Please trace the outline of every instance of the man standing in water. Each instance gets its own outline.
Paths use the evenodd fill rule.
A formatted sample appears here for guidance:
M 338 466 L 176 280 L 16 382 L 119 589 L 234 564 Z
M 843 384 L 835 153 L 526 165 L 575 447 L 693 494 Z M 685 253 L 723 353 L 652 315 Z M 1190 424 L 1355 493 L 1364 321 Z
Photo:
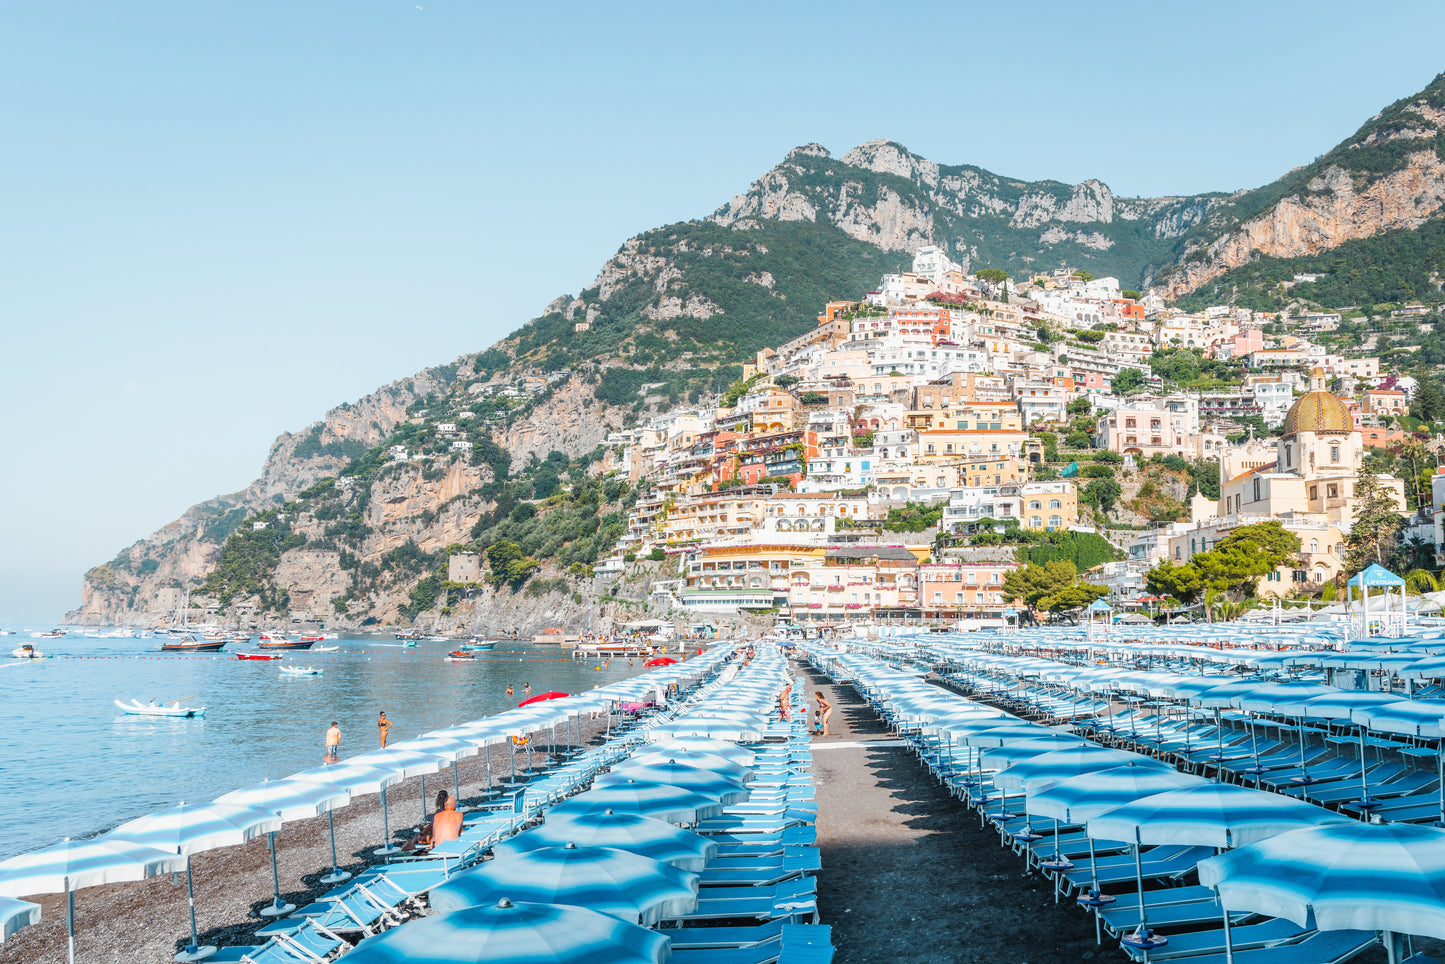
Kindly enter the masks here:
M 332 722 L 326 733 L 325 739 L 326 751 L 323 763 L 334 763 L 338 761 L 339 746 L 341 734 L 337 720 Z
M 390 720 L 387 717 L 384 711 L 381 711 L 378 722 L 381 748 L 386 748 L 387 744 L 388 732 L 392 725 Z

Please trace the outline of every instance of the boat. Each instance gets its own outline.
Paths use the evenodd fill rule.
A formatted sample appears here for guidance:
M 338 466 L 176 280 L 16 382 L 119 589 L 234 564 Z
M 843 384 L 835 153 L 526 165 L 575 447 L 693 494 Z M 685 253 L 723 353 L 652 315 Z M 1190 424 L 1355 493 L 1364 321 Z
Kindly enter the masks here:
M 472 652 L 491 651 L 496 645 L 497 640 L 484 640 L 477 637 L 473 637 L 461 647 L 462 651 L 467 652 Z
M 194 637 L 187 637 L 179 640 L 169 639 L 158 648 L 163 652 L 219 652 L 227 643 L 227 639 L 217 640 L 198 639 Z
M 339 650 L 339 645 L 326 646 L 316 645 L 311 648 L 310 652 L 335 652 Z
M 445 659 L 450 662 L 471 662 L 479 659 L 475 654 L 464 651 L 449 652 Z
M 206 707 L 187 707 L 179 705 L 184 700 L 179 700 L 163 703 L 154 699 L 147 703 L 142 703 L 134 698 L 128 703 L 114 699 L 115 705 L 126 714 L 157 717 L 182 718 L 204 718 Z
M 322 675 L 323 669 L 312 667 L 284 666 L 280 668 L 282 675 L 295 676 L 317 676 Z
M 37 638 L 62 638 L 65 634 L 65 630 L 59 629 L 55 629 L 50 631 L 35 634 Z
M 309 650 L 314 643 L 303 639 L 292 640 L 282 635 L 263 635 L 258 637 L 257 648 L 267 650 Z
M 312 634 L 310 635 L 299 635 L 298 638 L 301 641 L 313 643 L 321 642 L 326 638 L 322 635 L 316 635 Z
M 11 653 L 12 657 L 20 659 L 36 659 L 49 658 L 47 655 L 35 649 L 33 645 L 29 644 L 23 644 Z
M 250 660 L 271 661 L 283 659 L 282 655 L 271 653 L 255 653 L 239 652 L 235 654 L 237 659 L 244 660 Z
M 424 637 L 418 629 L 411 631 L 402 631 L 394 633 L 394 637 L 399 640 L 418 640 Z

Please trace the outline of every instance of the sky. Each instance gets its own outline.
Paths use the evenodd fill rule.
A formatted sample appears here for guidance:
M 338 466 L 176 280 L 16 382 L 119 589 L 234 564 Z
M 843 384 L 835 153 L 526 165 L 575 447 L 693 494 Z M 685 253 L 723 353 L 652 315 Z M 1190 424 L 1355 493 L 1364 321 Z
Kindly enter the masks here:
M 490 345 L 561 294 L 581 290 L 629 235 L 712 212 L 800 144 L 817 141 L 838 155 L 864 140 L 890 138 L 939 163 L 971 163 L 1018 178 L 1103 179 L 1118 195 L 1180 194 L 1258 186 L 1323 153 L 1385 105 L 1422 87 L 1444 68 L 1445 4 L 1403 0 L 1368 18 L 1355 3 L 912 3 L 906 7 L 844 2 L 490 4 L 454 1 L 51 2 L 0 9 L 0 611 L 0 625 L 50 622 L 78 604 L 82 573 L 202 500 L 249 484 L 278 433 L 303 429 L 332 407 L 420 369 Z

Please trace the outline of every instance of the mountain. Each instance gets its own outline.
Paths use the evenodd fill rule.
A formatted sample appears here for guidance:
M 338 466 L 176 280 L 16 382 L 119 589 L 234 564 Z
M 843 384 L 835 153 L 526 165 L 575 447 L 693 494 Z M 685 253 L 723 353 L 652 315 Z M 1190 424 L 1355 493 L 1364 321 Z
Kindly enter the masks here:
M 636 491 L 599 479 L 610 467 L 606 436 L 644 413 L 709 398 L 733 383 L 755 351 L 807 332 L 825 301 L 863 295 L 886 273 L 905 269 L 918 246 L 936 244 L 970 267 L 1001 267 L 1017 276 L 1066 264 L 1185 300 L 1277 301 L 1301 294 L 1280 287 L 1305 265 L 1327 275 L 1307 292 L 1313 297 L 1440 300 L 1441 203 L 1445 198 L 1445 81 L 1438 77 L 1425 91 L 1392 105 L 1319 160 L 1253 192 L 1148 199 L 1117 197 L 1103 182 L 1024 182 L 975 167 L 940 165 L 887 140 L 867 142 L 836 158 L 818 144 L 804 145 L 707 217 L 661 227 L 627 240 L 582 292 L 557 298 L 538 316 L 487 350 L 424 371 L 328 412 L 318 424 L 277 439 L 256 483 L 204 503 L 87 573 L 75 622 L 149 624 L 168 616 L 188 587 L 197 601 L 244 623 L 304 615 L 349 626 L 420 619 L 458 628 L 519 628 L 577 619 L 603 588 L 589 580 L 589 567 L 614 544 Z M 458 551 L 486 549 L 499 541 L 518 548 L 502 565 L 519 576 L 474 590 L 446 586 L 447 557 Z M 607 597 L 600 612 L 634 615 L 648 604 L 645 587 L 632 599 Z M 406 462 L 387 454 L 394 445 L 408 450 Z
M 1238 300 L 1260 308 L 1281 307 L 1297 295 L 1330 307 L 1422 300 L 1440 302 L 1445 265 L 1445 74 L 1440 74 L 1424 90 L 1391 104 L 1325 155 L 1261 188 L 1237 193 L 1212 205 L 1208 214 L 1181 237 L 1174 264 L 1153 278 L 1165 296 L 1178 299 L 1191 294 L 1187 306 Z M 1306 289 L 1289 283 L 1302 273 L 1327 275 Z

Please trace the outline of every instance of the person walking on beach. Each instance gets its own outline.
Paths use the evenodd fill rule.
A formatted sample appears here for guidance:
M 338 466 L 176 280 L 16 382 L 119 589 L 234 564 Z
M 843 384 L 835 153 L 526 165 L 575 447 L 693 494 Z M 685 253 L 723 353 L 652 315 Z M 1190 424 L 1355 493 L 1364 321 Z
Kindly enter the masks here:
M 391 721 L 387 717 L 384 711 L 380 711 L 378 724 L 380 740 L 380 745 L 383 749 L 387 747 L 388 732 L 392 725 Z
M 330 728 L 326 731 L 325 740 L 326 751 L 323 762 L 328 764 L 337 762 L 341 737 L 341 732 L 337 721 L 331 721 Z
M 829 730 L 829 722 L 832 711 L 832 705 L 826 700 L 822 691 L 815 691 L 815 697 L 817 705 L 817 710 L 821 715 L 821 735 L 826 736 L 830 735 Z
M 790 722 L 790 702 L 792 690 L 792 683 L 790 679 L 781 692 L 779 699 L 780 722 Z

